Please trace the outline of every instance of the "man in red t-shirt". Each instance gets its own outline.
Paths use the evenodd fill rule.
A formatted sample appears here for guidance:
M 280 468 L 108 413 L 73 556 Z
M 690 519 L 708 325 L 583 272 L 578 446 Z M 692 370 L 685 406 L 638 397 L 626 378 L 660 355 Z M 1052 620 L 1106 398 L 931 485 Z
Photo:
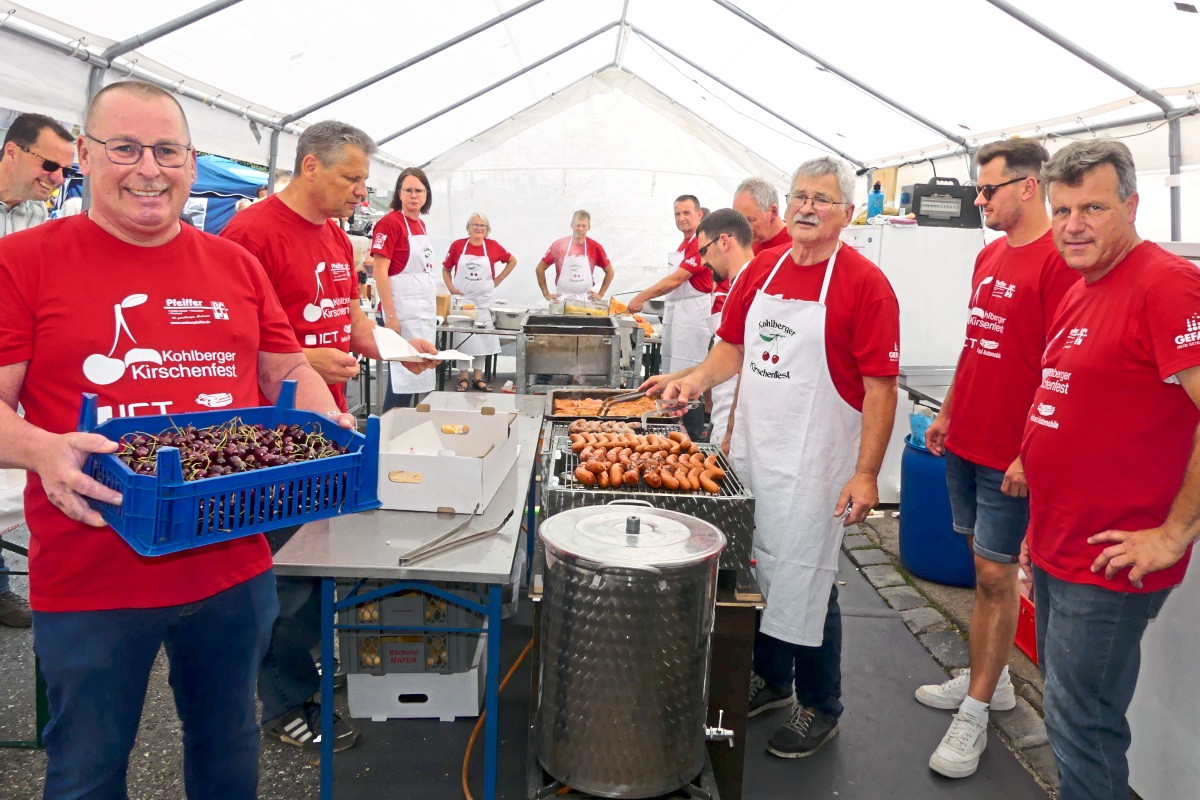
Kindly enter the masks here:
M 553 242 L 536 266 L 535 271 L 540 290 L 547 300 L 556 300 L 563 297 L 594 299 L 604 296 L 614 276 L 612 265 L 604 249 L 599 243 L 587 236 L 590 226 L 590 214 L 585 210 L 578 210 L 573 214 L 571 223 L 572 235 Z M 552 264 L 555 268 L 555 290 L 551 292 L 546 281 L 546 272 Z M 594 276 L 595 270 L 602 270 L 604 277 L 599 290 L 595 289 Z
M 736 189 L 732 204 L 733 209 L 743 214 L 750 225 L 752 233 L 752 249 L 755 255 L 769 249 L 785 246 L 791 246 L 792 241 L 785 224 L 779 213 L 778 190 L 764 178 L 752 177 L 742 181 Z
M 1014 138 L 988 144 L 975 155 L 979 167 L 976 206 L 982 210 L 987 227 L 1007 234 L 984 248 L 976 259 L 965 342 L 954 378 L 939 413 L 926 433 L 927 448 L 936 455 L 944 455 L 954 529 L 967 537 L 974 551 L 976 594 L 971 623 L 971 668 L 948 682 L 918 687 L 915 698 L 927 706 L 958 711 L 929 762 L 931 769 L 954 779 L 974 774 L 986 743 L 989 711 L 1015 708 L 1015 695 L 1007 666 L 1018 618 L 1018 562 L 1028 520 L 1028 493 L 1018 451 L 1026 414 L 1040 378 L 1040 360 L 1053 316 L 1065 292 L 1079 279 L 1054 248 L 1044 189 L 1037 176 L 1049 155 L 1036 139 Z
M 835 581 L 844 526 L 862 521 L 878 501 L 877 477 L 893 423 L 897 395 L 899 311 L 895 293 L 881 271 L 852 248 L 840 246 L 839 235 L 853 218 L 853 171 L 845 162 L 825 156 L 803 163 L 794 174 L 785 217 L 793 248 L 760 253 L 742 272 L 724 306 L 716 344 L 701 365 L 663 390 L 664 399 L 690 400 L 742 370 L 731 456 L 738 474 L 756 496 L 754 552 L 758 581 L 768 599 L 756 639 L 749 712 L 753 716 L 775 707 L 791 706 L 791 718 L 768 740 L 768 752 L 787 759 L 809 756 L 837 733 L 841 712 L 841 620 Z
M 307 128 L 298 139 L 294 177 L 284 189 L 234 216 L 221 235 L 245 248 L 262 263 L 310 365 L 327 382 L 341 411 L 347 411 L 345 383 L 359 373 L 358 360 L 350 351 L 378 359 L 379 355 L 373 334 L 376 325 L 359 306 L 352 244 L 337 222 L 365 199 L 370 156 L 377 148 L 365 132 L 338 121 L 321 121 Z M 277 578 L 280 611 L 258 681 L 264 732 L 288 744 L 318 750 L 320 705 L 311 699 L 319 690 L 319 674 L 310 652 L 319 645 L 320 627 L 319 579 L 302 577 Z M 334 714 L 335 753 L 351 746 L 358 740 L 358 729 Z M 272 553 L 278 552 L 298 530 L 294 526 L 267 533 Z M 416 339 L 411 343 L 422 352 L 437 352 L 432 342 Z M 404 364 L 416 373 L 424 369 L 424 364 Z
M 120 503 L 120 495 L 80 472 L 89 453 L 114 453 L 117 445 L 100 435 L 75 432 L 82 392 L 96 393 L 102 418 L 256 406 L 260 391 L 274 399 L 284 378 L 297 381 L 296 406 L 326 414 L 346 428 L 355 420 L 339 412 L 325 384 L 306 362 L 261 266 L 242 249 L 178 222 L 196 174 L 195 153 L 183 110 L 171 94 L 149 84 L 120 81 L 101 90 L 90 103 L 77 145 L 82 173 L 90 177 L 93 203 L 88 212 L 0 239 L 0 411 L 0 459 L 29 471 L 24 505 L 31 534 L 30 563 L 34 645 L 46 683 L 51 716 L 46 731 L 46 797 L 124 797 L 125 776 L 152 665 L 164 645 L 184 737 L 184 766 L 189 795 L 204 791 L 214 797 L 253 797 L 256 789 L 259 735 L 254 720 L 254 684 L 277 610 L 270 552 L 263 536 L 255 535 L 154 558 L 138 556 L 87 502 Z
M 1033 568 L 1040 666 L 1045 680 L 1045 722 L 1060 774 L 1060 799 L 1114 800 L 1128 796 L 1127 751 L 1131 740 L 1126 715 L 1139 672 L 1141 636 L 1187 568 L 1192 543 L 1200 532 L 1200 450 L 1195 446 L 1200 411 L 1200 274 L 1191 263 L 1139 238 L 1135 226 L 1138 203 L 1134 163 L 1127 147 L 1118 141 L 1101 139 L 1070 144 L 1052 156 L 1042 174 L 1048 188 L 1054 241 L 1069 266 L 1084 277 L 1066 293 L 1054 321 L 1020 449 L 1031 499 L 1027 545 Z

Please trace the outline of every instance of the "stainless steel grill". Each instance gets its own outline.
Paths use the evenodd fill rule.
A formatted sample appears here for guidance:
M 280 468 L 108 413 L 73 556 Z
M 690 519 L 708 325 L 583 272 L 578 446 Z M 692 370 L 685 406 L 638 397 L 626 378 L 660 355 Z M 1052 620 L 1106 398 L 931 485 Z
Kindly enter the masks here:
M 569 437 L 558 437 L 552 441 L 544 475 L 541 506 L 543 516 L 547 518 L 566 510 L 606 504 L 614 500 L 642 500 L 657 508 L 680 512 L 709 522 L 722 531 L 727 539 L 727 545 L 720 558 L 720 568 L 737 570 L 741 576 L 737 581 L 739 586 L 748 585 L 754 573 L 751 566 L 755 500 L 753 495 L 737 476 L 718 445 L 698 444 L 699 449 L 706 455 L 714 453 L 718 454 L 718 464 L 726 473 L 725 479 L 719 483 L 721 490 L 716 496 L 702 491 L 683 492 L 652 488 L 643 483 L 635 487 L 603 488 L 581 485 L 572 475 L 579 462 L 578 456 L 570 451 Z

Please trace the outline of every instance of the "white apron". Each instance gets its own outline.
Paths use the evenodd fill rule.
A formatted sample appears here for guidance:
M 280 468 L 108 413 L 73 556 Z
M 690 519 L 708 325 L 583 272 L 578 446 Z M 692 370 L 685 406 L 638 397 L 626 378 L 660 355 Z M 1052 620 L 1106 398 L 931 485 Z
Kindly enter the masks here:
M 561 271 L 556 280 L 556 293 L 560 295 L 562 299 L 588 299 L 588 293 L 592 291 L 594 287 L 592 268 L 587 256 L 587 249 L 586 238 L 583 243 L 583 255 L 570 255 L 572 241 L 568 238 Z
M 786 642 L 806 646 L 821 645 L 830 592 L 836 576 L 843 521 L 832 514 L 841 490 L 854 473 L 861 435 L 861 415 L 839 395 L 829 372 L 825 344 L 826 295 L 835 266 L 836 251 L 829 261 L 818 301 L 786 300 L 766 294 L 772 279 L 792 251 L 786 250 L 751 304 L 745 324 L 744 353 L 732 451 L 734 467 L 756 497 L 753 549 L 758 582 L 768 602 L 761 621 L 761 631 Z
M 402 335 L 406 339 L 420 338 L 436 342 L 436 289 L 432 243 L 427 233 L 413 234 L 408 218 L 401 214 L 408 231 L 409 256 L 403 272 L 388 277 Z M 430 369 L 416 376 L 399 363 L 391 363 L 390 368 L 392 392 L 408 394 L 432 391 L 436 385 L 435 370 Z
M 493 329 L 490 311 L 493 303 L 493 292 L 495 285 L 492 266 L 486 252 L 486 244 L 483 255 L 467 255 L 465 246 L 457 262 L 453 280 L 454 287 L 462 293 L 463 300 L 474 304 L 480 315 L 487 323 L 486 329 Z M 476 333 L 468 335 L 454 335 L 454 348 L 468 355 L 483 356 L 495 354 L 500 352 L 499 338 L 492 334 Z
M 667 374 L 697 365 L 703 361 L 708 352 L 711 335 L 708 330 L 707 319 L 711 314 L 711 296 L 695 289 L 689 280 L 662 297 L 665 303 L 662 338 L 662 373 Z M 668 274 L 680 268 L 689 239 L 678 251 L 667 254 Z
M 711 388 L 712 407 L 710 415 L 711 429 L 709 441 L 715 444 L 720 444 L 723 440 L 727 427 L 729 413 L 732 407 L 737 388 L 738 375 L 736 374 L 726 381 Z M 719 313 L 710 315 L 707 319 L 710 333 L 715 337 L 723 316 Z M 745 269 L 745 264 L 731 283 L 729 290 L 730 294 Z

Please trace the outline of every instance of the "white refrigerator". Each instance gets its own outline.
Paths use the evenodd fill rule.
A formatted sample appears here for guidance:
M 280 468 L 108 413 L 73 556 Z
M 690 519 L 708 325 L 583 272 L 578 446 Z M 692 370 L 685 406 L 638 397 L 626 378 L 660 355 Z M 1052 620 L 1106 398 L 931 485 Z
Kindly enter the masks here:
M 848 226 L 841 239 L 881 268 L 896 293 L 900 309 L 900 361 L 904 367 L 955 367 L 964 340 L 972 274 L 976 256 L 992 234 L 984 229 L 975 229 L 890 225 Z M 913 404 L 902 390 L 898 398 L 896 420 L 879 478 L 880 503 L 899 503 L 900 463 Z

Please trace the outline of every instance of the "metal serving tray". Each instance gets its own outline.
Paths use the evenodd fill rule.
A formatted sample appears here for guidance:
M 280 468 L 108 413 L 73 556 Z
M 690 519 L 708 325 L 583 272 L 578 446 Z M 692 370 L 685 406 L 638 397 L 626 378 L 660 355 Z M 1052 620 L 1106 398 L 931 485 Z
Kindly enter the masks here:
M 596 415 L 554 414 L 554 399 L 568 399 L 572 400 L 593 399 L 603 400 L 610 396 L 629 393 L 629 389 L 615 389 L 596 387 L 585 387 L 576 389 L 552 389 L 546 393 L 546 406 L 544 415 L 545 419 L 561 420 L 590 419 L 609 421 L 641 421 L 641 415 L 624 416 L 610 415 L 600 416 Z M 650 416 L 646 419 L 656 424 L 666 424 L 677 425 L 679 421 L 677 417 L 667 416 Z

